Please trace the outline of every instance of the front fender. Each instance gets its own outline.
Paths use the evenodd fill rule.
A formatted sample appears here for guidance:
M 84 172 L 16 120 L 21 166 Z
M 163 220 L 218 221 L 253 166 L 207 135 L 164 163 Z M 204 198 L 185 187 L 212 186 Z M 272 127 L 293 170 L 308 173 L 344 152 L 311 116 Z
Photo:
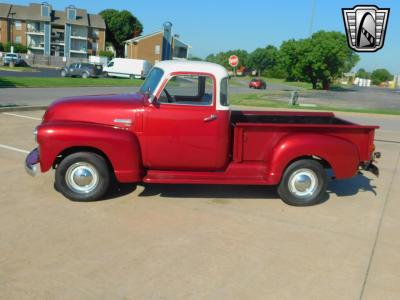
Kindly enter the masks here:
M 71 148 L 80 147 L 86 147 L 93 148 L 103 153 L 107 157 L 111 164 L 118 181 L 123 182 L 135 182 L 142 181 L 143 171 L 140 147 L 137 137 L 131 132 L 121 128 L 98 124 L 64 121 L 58 122 L 51 122 L 43 124 L 38 127 L 38 140 L 40 152 L 40 157 L 41 171 L 46 172 L 51 168 L 57 158 L 62 152 Z
M 307 157 L 316 156 L 328 162 L 334 171 L 335 177 L 339 179 L 348 178 L 354 176 L 358 170 L 359 160 L 359 154 L 356 145 L 346 140 L 334 136 L 309 133 L 311 134 L 290 134 L 281 139 L 274 148 L 271 160 L 265 160 L 268 162 L 269 176 L 274 184 L 278 184 L 285 169 L 290 162 L 302 157 Z

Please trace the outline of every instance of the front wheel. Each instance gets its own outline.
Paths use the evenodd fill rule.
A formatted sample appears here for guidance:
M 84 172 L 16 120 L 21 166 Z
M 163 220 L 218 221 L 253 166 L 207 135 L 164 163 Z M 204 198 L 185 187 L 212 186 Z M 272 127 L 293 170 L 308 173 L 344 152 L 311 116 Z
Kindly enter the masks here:
M 106 192 L 110 184 L 110 172 L 105 159 L 101 156 L 95 153 L 85 152 L 77 152 L 64 158 L 56 169 L 55 180 L 56 189 L 69 199 L 75 201 L 92 201 L 99 200 Z
M 278 187 L 278 192 L 283 201 L 287 204 L 295 206 L 309 206 L 321 203 L 323 194 L 326 192 L 328 181 L 328 176 L 323 166 L 317 161 L 309 159 L 302 159 L 291 164 L 285 171 Z
M 82 72 L 82 77 L 83 79 L 87 79 L 89 76 L 90 75 L 86 72 L 84 72 L 83 74 Z
M 66 77 L 67 76 L 67 72 L 64 70 L 62 70 L 61 73 L 61 77 Z

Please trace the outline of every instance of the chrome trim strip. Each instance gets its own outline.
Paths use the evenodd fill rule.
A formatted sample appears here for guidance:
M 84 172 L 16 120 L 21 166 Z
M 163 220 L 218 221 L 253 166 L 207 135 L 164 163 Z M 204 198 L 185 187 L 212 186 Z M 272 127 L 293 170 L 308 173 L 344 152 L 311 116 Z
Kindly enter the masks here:
M 113 120 L 115 121 L 113 122 L 117 123 L 121 123 L 126 125 L 127 126 L 131 125 L 132 124 L 132 120 L 130 119 L 117 119 L 119 118 Z

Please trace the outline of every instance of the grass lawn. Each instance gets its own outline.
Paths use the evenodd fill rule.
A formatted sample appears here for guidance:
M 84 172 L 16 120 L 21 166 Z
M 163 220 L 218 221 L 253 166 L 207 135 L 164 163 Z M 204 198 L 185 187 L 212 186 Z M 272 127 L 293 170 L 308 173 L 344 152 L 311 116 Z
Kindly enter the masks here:
M 0 87 L 20 87 L 24 88 L 31 87 L 42 87 L 46 88 L 59 87 L 97 87 L 120 86 L 118 87 L 140 86 L 143 84 L 143 80 L 137 79 L 132 79 L 103 78 L 90 78 L 86 79 L 78 78 L 69 78 L 71 77 L 63 78 L 59 77 L 55 78 L 24 77 L 23 77 L 0 77 Z
M 230 104 L 233 105 L 250 106 L 257 107 L 293 109 L 310 110 L 336 111 L 349 112 L 364 113 L 379 114 L 396 115 L 400 115 L 400 110 L 378 109 L 355 109 L 339 108 L 331 106 L 325 106 L 307 107 L 296 105 L 297 106 L 292 106 L 284 102 L 278 101 L 262 98 L 263 94 L 231 94 L 230 97 Z

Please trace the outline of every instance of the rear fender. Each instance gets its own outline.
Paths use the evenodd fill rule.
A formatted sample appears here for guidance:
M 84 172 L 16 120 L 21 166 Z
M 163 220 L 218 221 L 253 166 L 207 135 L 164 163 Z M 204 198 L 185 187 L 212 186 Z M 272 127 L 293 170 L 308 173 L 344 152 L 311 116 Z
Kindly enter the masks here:
M 310 157 L 315 156 L 326 161 L 332 168 L 336 178 L 340 179 L 347 178 L 354 176 L 358 170 L 359 160 L 359 154 L 356 145 L 346 140 L 333 136 L 317 134 L 290 134 L 281 139 L 274 148 L 272 158 L 267 160 L 270 180 L 274 184 L 278 184 L 284 171 L 290 162 L 302 157 Z
M 48 171 L 61 153 L 68 149 L 86 147 L 95 149 L 103 153 L 107 158 L 111 164 L 117 179 L 121 182 L 134 182 L 141 181 L 143 176 L 143 171 L 140 146 L 137 137 L 130 131 L 123 129 L 104 125 L 76 122 L 50 122 L 38 126 L 38 140 L 39 146 L 41 171 L 44 172 Z

